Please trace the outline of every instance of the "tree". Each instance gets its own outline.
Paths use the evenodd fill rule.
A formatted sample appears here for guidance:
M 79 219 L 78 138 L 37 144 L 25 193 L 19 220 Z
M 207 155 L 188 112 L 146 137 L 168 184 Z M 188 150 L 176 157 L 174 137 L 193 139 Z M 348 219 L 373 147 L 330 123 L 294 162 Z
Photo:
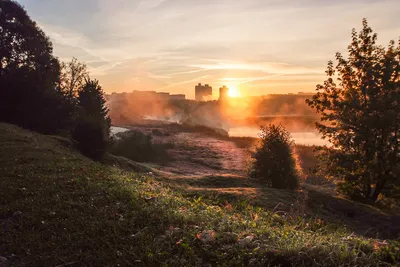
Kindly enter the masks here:
M 80 62 L 74 57 L 70 62 L 61 64 L 61 89 L 64 94 L 70 99 L 72 99 L 77 96 L 79 89 L 82 88 L 85 83 L 85 80 L 89 78 L 86 64 Z
M 24 127 L 47 133 L 53 133 L 58 131 L 64 127 L 63 123 L 64 113 L 63 115 L 62 95 L 56 90 L 60 84 L 60 66 L 58 60 L 52 54 L 52 45 L 48 38 L 17 2 L 9 0 L 0 0 L 0 120 L 18 124 Z
M 298 187 L 298 175 L 296 167 L 296 163 L 293 154 L 293 142 L 291 139 L 290 133 L 281 126 L 270 125 L 266 127 L 261 126 L 261 132 L 260 136 L 261 140 L 261 144 L 253 155 L 254 161 L 252 171 L 252 175 L 265 181 L 268 186 L 280 189 L 294 189 Z
M 78 94 L 85 84 L 85 80 L 89 79 L 89 75 L 86 64 L 80 62 L 74 57 L 71 61 L 67 63 L 63 62 L 61 64 L 60 83 L 59 90 L 63 96 L 64 104 L 64 109 L 69 115 L 66 121 L 67 127 L 70 129 L 75 129 L 76 125 L 79 107 L 78 106 L 77 101 Z
M 82 89 L 78 93 L 77 101 L 78 103 L 79 109 L 76 126 L 73 131 L 72 135 L 77 144 L 79 150 L 85 155 L 94 159 L 101 159 L 105 152 L 109 143 L 111 121 L 108 115 L 108 110 L 106 106 L 106 101 L 102 89 L 97 80 L 93 80 L 87 79 Z
M 359 196 L 375 201 L 385 187 L 390 187 L 399 182 L 399 175 L 395 173 L 395 169 L 399 167 L 400 161 L 400 81 L 399 77 L 400 65 L 400 41 L 396 48 L 394 40 L 385 48 L 376 44 L 377 36 L 368 25 L 367 20 L 363 19 L 363 28 L 358 34 L 354 28 L 352 34 L 352 41 L 348 48 L 349 55 L 347 59 L 339 53 L 336 54 L 337 66 L 330 60 L 326 73 L 328 78 L 324 83 L 316 86 L 317 93 L 306 102 L 319 113 L 322 119 L 315 125 L 319 131 L 330 143 L 331 147 L 325 149 L 326 169 L 331 176 L 340 180 L 338 189 L 349 196 Z

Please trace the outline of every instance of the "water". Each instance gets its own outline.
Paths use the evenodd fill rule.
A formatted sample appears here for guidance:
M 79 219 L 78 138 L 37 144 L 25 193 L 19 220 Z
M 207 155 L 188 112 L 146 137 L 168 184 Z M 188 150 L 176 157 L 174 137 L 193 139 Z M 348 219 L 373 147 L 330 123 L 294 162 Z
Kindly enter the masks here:
M 296 144 L 307 145 L 319 145 L 323 146 L 328 144 L 327 141 L 322 139 L 320 134 L 316 132 L 308 131 L 301 132 L 295 131 L 290 133 Z M 252 137 L 257 138 L 260 131 L 258 128 L 252 127 L 233 127 L 228 130 L 229 136 L 236 137 Z M 129 129 L 123 127 L 111 126 L 111 134 L 114 136 L 119 133 L 129 131 Z
M 290 133 L 296 144 L 307 145 L 327 145 L 327 141 L 322 139 L 320 134 L 316 132 L 307 131 L 303 132 L 299 132 L 295 131 L 297 132 L 292 132 Z M 234 127 L 229 129 L 228 134 L 229 132 L 229 136 L 238 137 L 260 137 L 257 135 L 261 132 L 258 128 L 250 127 Z
M 129 131 L 129 129 L 121 127 L 113 126 L 110 127 L 111 135 L 113 135 L 114 136 L 119 133 Z

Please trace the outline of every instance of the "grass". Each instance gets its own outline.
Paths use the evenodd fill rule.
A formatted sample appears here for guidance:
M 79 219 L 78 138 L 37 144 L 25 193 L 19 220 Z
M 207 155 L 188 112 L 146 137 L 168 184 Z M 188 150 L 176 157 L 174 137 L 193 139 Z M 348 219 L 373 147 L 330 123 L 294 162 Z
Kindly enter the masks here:
M 119 133 L 117 138 L 111 148 L 111 152 L 115 155 L 125 157 L 135 161 L 142 162 L 146 162 L 165 163 L 171 160 L 167 150 L 174 147 L 173 143 L 154 142 L 153 135 L 149 133 L 148 134 L 137 130 L 130 130 L 130 131 Z
M 394 240 L 383 241 L 354 235 L 343 226 L 327 223 L 318 218 L 309 217 L 266 210 L 239 199 L 228 202 L 217 195 L 202 196 L 172 189 L 168 185 L 147 176 L 94 162 L 80 155 L 65 142 L 49 137 L 26 131 L 8 124 L 0 124 L 0 256 L 7 258 L 7 264 L 14 266 L 244 266 L 356 266 L 390 266 L 400 263 L 399 242 Z

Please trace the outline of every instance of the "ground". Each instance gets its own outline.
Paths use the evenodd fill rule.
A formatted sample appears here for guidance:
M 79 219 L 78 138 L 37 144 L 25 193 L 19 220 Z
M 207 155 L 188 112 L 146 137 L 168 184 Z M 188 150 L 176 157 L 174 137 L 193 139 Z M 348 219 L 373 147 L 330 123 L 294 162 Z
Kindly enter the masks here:
M 257 144 L 257 140 L 253 138 L 228 138 L 204 128 L 194 129 L 154 122 L 150 124 L 140 124 L 128 127 L 129 128 L 153 134 L 155 142 L 175 144 L 169 151 L 172 159 L 162 164 L 149 164 L 155 172 L 159 171 L 158 179 L 165 181 L 170 184 L 188 191 L 192 191 L 202 194 L 211 192 L 233 198 L 239 196 L 258 206 L 271 210 L 278 206 L 278 210 L 287 212 L 295 209 L 310 215 L 317 215 L 325 220 L 346 225 L 351 231 L 370 237 L 380 236 L 385 238 L 400 235 L 400 217 L 397 211 L 383 211 L 377 208 L 351 201 L 340 196 L 335 192 L 333 183 L 322 179 L 315 179 L 309 169 L 313 167 L 316 159 L 313 146 L 296 145 L 295 150 L 299 168 L 302 174 L 303 182 L 309 178 L 313 183 L 303 183 L 300 191 L 285 193 L 263 186 L 260 182 L 248 179 L 248 172 L 251 162 L 251 152 Z
M 0 123 L 0 266 L 269 266 L 360 266 L 395 265 L 400 262 L 398 235 L 386 239 L 366 237 L 370 231 L 358 233 L 340 223 L 333 223 L 318 216 L 328 211 L 338 212 L 336 201 L 329 206 L 321 207 L 333 199 L 322 191 L 315 191 L 311 188 L 296 192 L 268 189 L 243 178 L 237 169 L 227 174 L 222 172 L 226 168 L 223 164 L 214 166 L 221 171 L 217 176 L 208 175 L 191 179 L 183 174 L 168 172 L 156 165 L 132 163 L 128 160 L 108 155 L 107 164 L 94 162 L 79 154 L 68 139 L 52 136 L 45 136 L 24 130 L 12 125 Z M 337 201 L 344 201 L 340 207 L 376 216 L 395 217 L 369 206 L 364 206 L 337 198 Z M 253 203 L 258 197 L 238 196 L 227 191 L 215 192 L 214 188 L 242 188 L 260 194 L 260 202 L 271 202 L 266 206 Z M 304 215 L 302 205 L 322 209 L 320 213 Z M 292 208 L 288 210 L 280 206 L 290 204 Z M 275 208 L 267 208 L 275 201 Z M 191 190 L 188 186 L 199 189 Z

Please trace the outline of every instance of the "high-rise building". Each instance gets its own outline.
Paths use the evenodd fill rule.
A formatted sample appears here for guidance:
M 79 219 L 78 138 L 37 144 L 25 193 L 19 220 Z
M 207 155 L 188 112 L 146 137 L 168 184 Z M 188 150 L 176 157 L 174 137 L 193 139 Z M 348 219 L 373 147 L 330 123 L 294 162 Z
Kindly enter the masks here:
M 226 99 L 227 99 L 229 90 L 229 88 L 224 85 L 225 86 L 220 87 L 219 90 L 219 100 L 222 101 Z
M 212 98 L 212 87 L 207 84 L 203 85 L 200 82 L 199 84 L 195 86 L 195 100 L 198 101 L 204 101 L 211 100 Z

